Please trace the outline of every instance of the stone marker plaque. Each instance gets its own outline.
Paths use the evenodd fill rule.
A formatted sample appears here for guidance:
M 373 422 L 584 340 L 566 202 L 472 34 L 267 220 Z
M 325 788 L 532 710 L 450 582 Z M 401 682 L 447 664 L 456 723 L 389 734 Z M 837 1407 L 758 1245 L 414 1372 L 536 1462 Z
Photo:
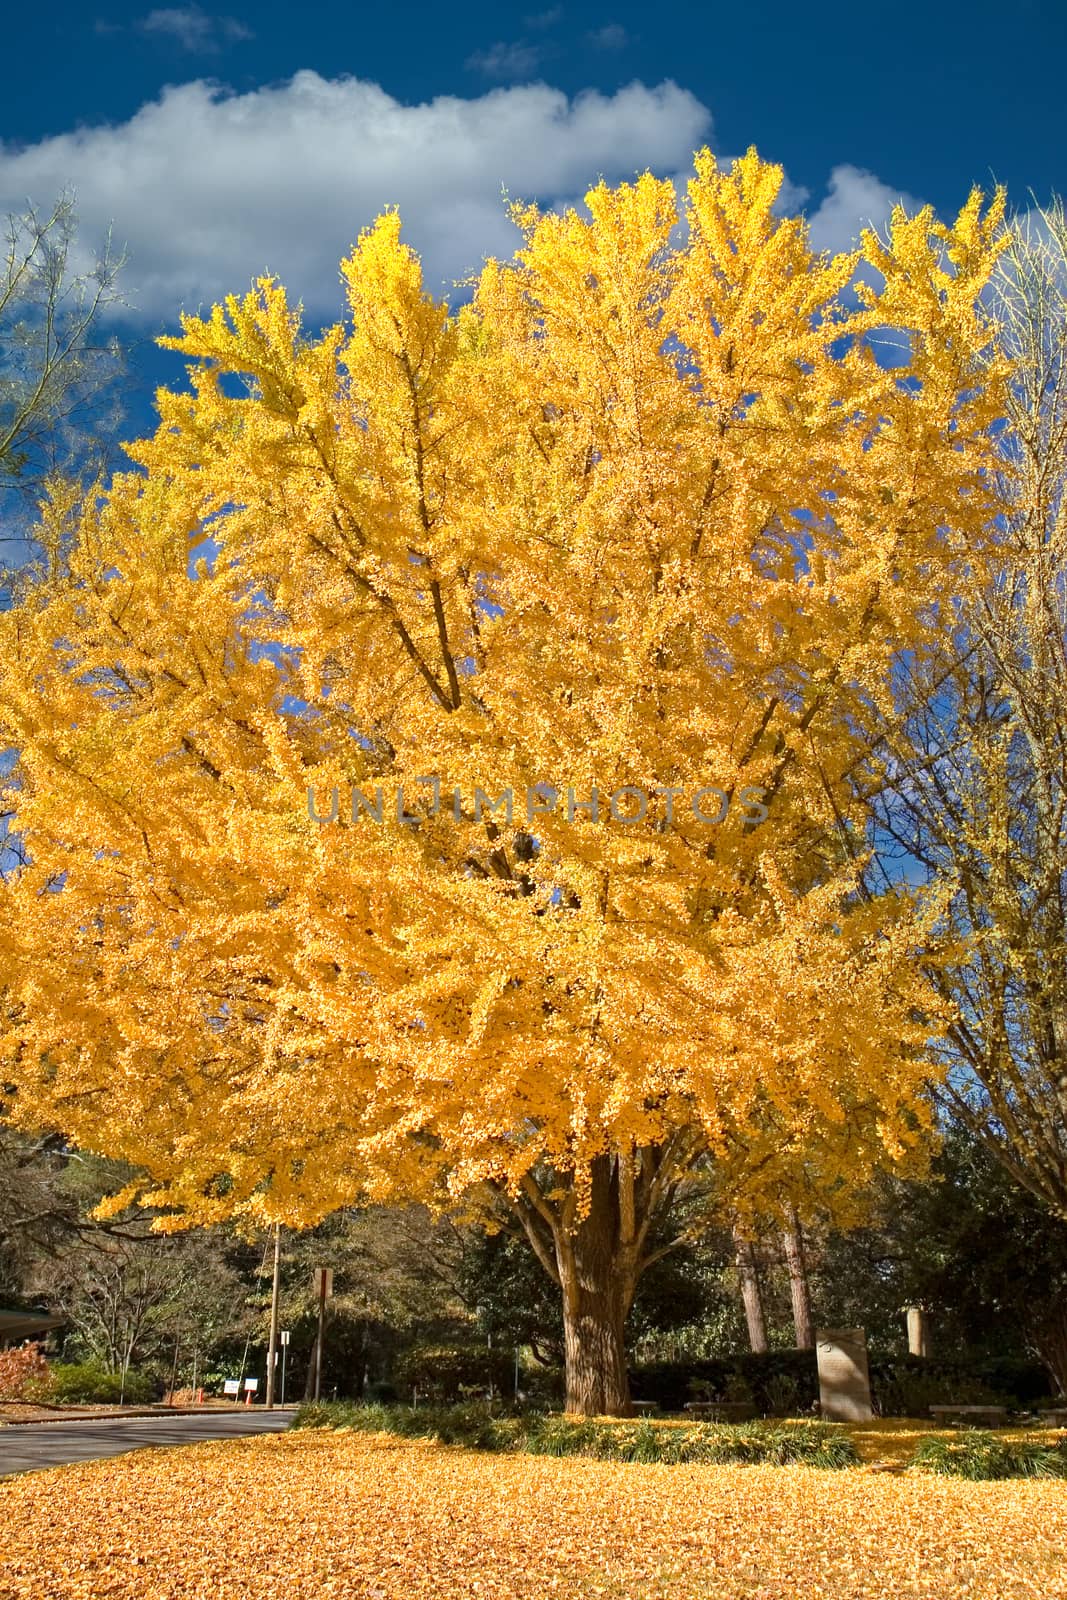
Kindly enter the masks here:
M 870 1421 L 873 1416 L 869 1377 L 865 1330 L 861 1328 L 816 1330 L 816 1347 L 820 1394 L 820 1415 L 825 1421 Z

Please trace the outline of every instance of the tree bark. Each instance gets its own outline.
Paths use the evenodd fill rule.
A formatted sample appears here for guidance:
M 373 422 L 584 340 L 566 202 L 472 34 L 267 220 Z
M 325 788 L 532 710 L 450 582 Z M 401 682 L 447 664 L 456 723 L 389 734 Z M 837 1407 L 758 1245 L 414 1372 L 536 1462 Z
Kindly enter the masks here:
M 305 1401 L 311 1401 L 314 1395 L 314 1389 L 316 1365 L 318 1357 L 318 1331 L 314 1335 L 310 1353 L 305 1384 L 304 1397 Z
M 755 1251 L 751 1240 L 736 1227 L 733 1232 L 736 1267 L 739 1275 L 742 1299 L 746 1318 L 750 1348 L 755 1353 L 767 1352 L 768 1346 L 764 1309 Z
M 589 1214 L 572 1234 L 561 1234 L 555 1242 L 562 1291 L 567 1412 L 588 1416 L 628 1414 L 631 1410 L 625 1344 L 625 1322 L 634 1289 L 625 1263 L 620 1260 L 617 1193 L 609 1178 L 594 1170 L 593 1192 Z
M 787 1215 L 788 1220 L 782 1234 L 786 1262 L 789 1274 L 792 1306 L 797 1345 L 801 1349 L 813 1349 L 815 1344 L 813 1319 L 802 1231 L 795 1209 L 790 1205 Z
M 699 1138 L 683 1128 L 661 1145 L 596 1157 L 589 1168 L 588 1207 L 583 1217 L 573 1174 L 547 1171 L 526 1176 L 519 1194 L 507 1196 L 543 1268 L 561 1290 L 567 1411 L 578 1415 L 628 1415 L 631 1411 L 625 1345 L 625 1325 L 641 1271 L 680 1244 L 680 1237 L 654 1248 L 649 1244 L 653 1228 L 668 1212 L 702 1148 Z
M 1029 1330 L 1031 1344 L 1038 1357 L 1053 1379 L 1060 1397 L 1067 1397 L 1067 1306 L 1062 1303 L 1032 1324 Z

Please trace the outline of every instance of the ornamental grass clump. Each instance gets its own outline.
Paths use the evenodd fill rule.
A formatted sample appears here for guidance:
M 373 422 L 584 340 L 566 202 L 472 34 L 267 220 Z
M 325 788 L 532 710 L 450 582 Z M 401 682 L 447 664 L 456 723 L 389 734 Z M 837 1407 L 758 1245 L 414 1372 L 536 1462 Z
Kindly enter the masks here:
M 642 1420 L 634 1423 L 534 1413 L 494 1415 L 485 1404 L 416 1408 L 375 1404 L 316 1403 L 301 1406 L 293 1426 L 384 1432 L 407 1438 L 429 1438 L 439 1443 L 489 1451 L 515 1451 L 550 1457 L 578 1456 L 610 1461 L 675 1464 L 801 1464 L 834 1469 L 858 1464 L 859 1458 L 851 1438 L 831 1425 L 815 1422 L 791 1424 L 701 1424 L 678 1426 Z
M 1067 1478 L 1067 1440 L 1051 1445 L 1031 1440 L 1006 1441 L 984 1430 L 970 1430 L 955 1438 L 930 1437 L 919 1442 L 909 1465 L 920 1471 L 937 1475 L 961 1477 L 973 1480 L 992 1480 L 1014 1478 Z

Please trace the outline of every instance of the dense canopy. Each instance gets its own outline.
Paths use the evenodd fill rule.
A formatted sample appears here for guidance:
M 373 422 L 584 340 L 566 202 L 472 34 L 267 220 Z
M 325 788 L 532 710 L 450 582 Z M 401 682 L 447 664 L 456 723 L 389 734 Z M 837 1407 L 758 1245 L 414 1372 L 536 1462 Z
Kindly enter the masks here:
M 49 558 L 2 620 L 0 722 L 17 759 L 8 789 L 23 860 L 1 887 L 7 1110 L 146 1168 L 158 1201 L 205 1222 L 236 1211 L 306 1223 L 351 1199 L 442 1193 L 511 1196 L 556 1271 L 608 1161 L 617 1249 L 637 1273 L 648 1226 L 684 1165 L 707 1151 L 751 1187 L 778 1187 L 803 1168 L 829 1190 L 899 1156 L 920 1135 L 923 1050 L 938 1008 L 909 962 L 917 914 L 903 891 L 872 902 L 855 893 L 862 824 L 851 787 L 892 709 L 892 674 L 904 653 L 921 654 L 982 550 L 996 506 L 988 470 L 1003 378 L 979 298 L 996 257 L 1003 202 L 972 195 L 953 226 L 895 211 L 888 238 L 833 258 L 811 252 L 804 220 L 775 212 L 783 173 L 751 152 L 726 172 L 702 152 L 681 217 L 673 184 L 652 178 L 586 195 L 587 215 L 516 210 L 524 239 L 514 261 L 488 264 L 458 312 L 428 297 L 395 213 L 379 218 L 342 265 L 350 316 L 314 339 L 271 279 L 162 342 L 191 358 L 192 392 L 160 392 L 157 433 L 129 450 L 136 467 L 80 506 L 58 493 L 44 515 Z

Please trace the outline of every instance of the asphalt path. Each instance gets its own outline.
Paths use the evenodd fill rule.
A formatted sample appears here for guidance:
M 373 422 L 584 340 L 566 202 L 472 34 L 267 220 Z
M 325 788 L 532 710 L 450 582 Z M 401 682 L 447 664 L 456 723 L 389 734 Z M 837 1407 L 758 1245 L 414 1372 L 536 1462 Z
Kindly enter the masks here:
M 120 1454 L 145 1447 L 169 1447 L 285 1430 L 294 1415 L 294 1408 L 267 1410 L 251 1407 L 240 1411 L 180 1416 L 124 1417 L 68 1422 L 12 1424 L 0 1427 L 0 1477 L 8 1475 Z

